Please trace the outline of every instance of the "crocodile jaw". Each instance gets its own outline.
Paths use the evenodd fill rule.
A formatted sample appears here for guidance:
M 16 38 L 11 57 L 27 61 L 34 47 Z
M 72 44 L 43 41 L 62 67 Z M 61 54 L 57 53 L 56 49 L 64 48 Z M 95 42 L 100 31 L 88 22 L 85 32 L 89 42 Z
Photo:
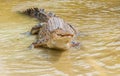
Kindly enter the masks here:
M 65 50 L 70 48 L 70 43 L 72 39 L 72 37 L 70 36 L 66 36 L 64 37 L 63 37 L 59 38 L 61 37 L 57 38 L 51 39 L 47 44 L 49 48 L 52 48 L 61 49 Z

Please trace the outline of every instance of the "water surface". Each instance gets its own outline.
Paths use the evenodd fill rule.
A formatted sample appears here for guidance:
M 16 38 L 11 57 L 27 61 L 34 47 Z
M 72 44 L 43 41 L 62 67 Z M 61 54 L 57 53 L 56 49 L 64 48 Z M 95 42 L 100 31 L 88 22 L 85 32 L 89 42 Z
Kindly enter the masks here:
M 0 76 L 54 76 L 120 76 L 120 0 L 87 0 L 35 0 L 37 1 L 31 0 L 0 0 Z M 24 15 L 17 13 L 17 11 L 22 11 L 30 7 L 35 7 L 44 8 L 48 11 L 52 11 L 54 12 L 59 16 L 73 25 L 79 30 L 80 34 L 78 38 L 81 44 L 81 47 L 77 49 L 76 48 L 72 48 L 66 51 L 63 51 L 53 50 L 41 48 L 30 50 L 27 47 L 35 40 L 35 36 L 29 36 L 21 34 L 22 33 L 29 31 L 38 21 L 36 19 L 28 17 Z

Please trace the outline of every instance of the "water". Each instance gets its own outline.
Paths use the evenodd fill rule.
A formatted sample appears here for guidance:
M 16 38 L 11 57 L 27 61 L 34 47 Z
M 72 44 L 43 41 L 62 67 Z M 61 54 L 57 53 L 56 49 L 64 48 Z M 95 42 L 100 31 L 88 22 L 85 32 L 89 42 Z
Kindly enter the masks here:
M 95 0 L 97 1 L 91 0 L 37 0 L 36 1 L 32 0 L 0 0 L 0 76 L 54 76 L 120 76 L 120 0 Z M 52 11 L 54 12 L 62 18 L 70 23 L 76 27 L 80 32 L 80 37 L 77 39 L 80 41 L 81 45 L 80 49 L 78 49 L 72 48 L 66 51 L 63 51 L 53 50 L 41 48 L 30 50 L 27 47 L 35 40 L 35 36 L 29 36 L 21 34 L 30 30 L 32 26 L 39 22 L 36 19 L 25 16 L 18 13 L 15 11 L 21 11 L 30 7 L 37 7 L 44 8 L 48 11 Z

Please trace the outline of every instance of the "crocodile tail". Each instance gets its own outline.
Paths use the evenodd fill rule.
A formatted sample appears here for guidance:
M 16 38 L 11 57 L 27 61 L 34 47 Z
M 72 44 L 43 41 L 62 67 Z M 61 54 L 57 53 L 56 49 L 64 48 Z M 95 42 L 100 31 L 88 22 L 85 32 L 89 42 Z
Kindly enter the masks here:
M 48 21 L 49 17 L 48 16 L 44 10 L 45 9 L 33 8 L 28 8 L 30 9 L 26 9 L 23 13 L 32 17 L 34 17 L 43 22 L 44 22 Z

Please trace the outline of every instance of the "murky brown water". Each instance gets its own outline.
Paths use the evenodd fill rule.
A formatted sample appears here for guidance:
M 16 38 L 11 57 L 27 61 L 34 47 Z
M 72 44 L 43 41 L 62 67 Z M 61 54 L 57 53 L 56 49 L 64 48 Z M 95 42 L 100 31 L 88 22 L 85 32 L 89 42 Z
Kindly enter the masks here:
M 35 0 L 0 0 L 0 76 L 54 76 L 120 76 L 120 0 L 87 0 L 39 0 L 33 1 Z M 34 26 L 37 22 L 37 20 L 20 14 L 15 12 L 34 6 L 38 6 L 36 7 L 44 8 L 48 11 L 52 11 L 70 23 L 77 27 L 81 34 L 79 38 L 79 40 L 81 43 L 81 48 L 79 49 L 71 48 L 70 50 L 66 51 L 62 51 L 38 48 L 39 49 L 28 50 L 27 47 L 35 40 L 35 36 L 28 36 L 20 34 L 30 30 L 32 26 Z

